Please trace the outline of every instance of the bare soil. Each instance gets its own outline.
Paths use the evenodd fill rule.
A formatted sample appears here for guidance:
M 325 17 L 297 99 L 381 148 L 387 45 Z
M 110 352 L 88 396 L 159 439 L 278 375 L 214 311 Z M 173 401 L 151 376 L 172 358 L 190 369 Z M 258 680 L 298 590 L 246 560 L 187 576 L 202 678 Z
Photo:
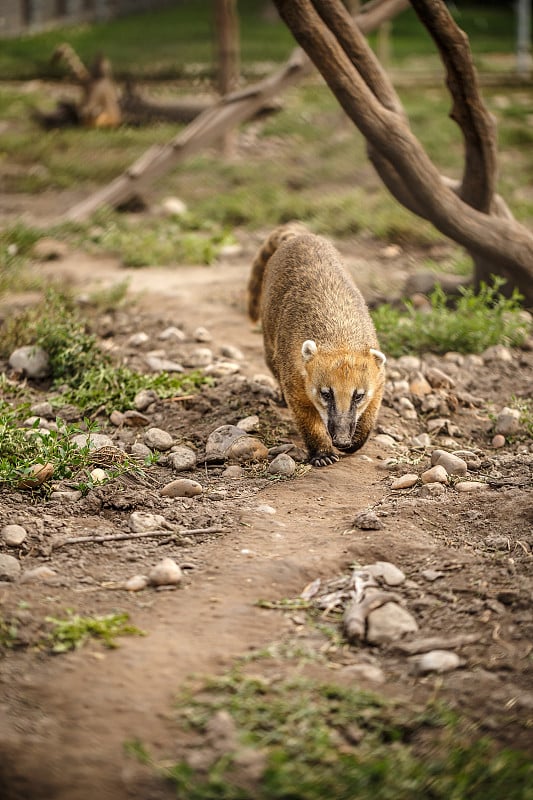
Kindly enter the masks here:
M 532 353 L 515 351 L 510 362 L 497 360 L 463 368 L 449 359 L 429 359 L 454 378 L 457 385 L 446 393 L 450 421 L 460 429 L 455 444 L 479 454 L 479 474 L 492 481 L 488 490 L 464 495 L 451 488 L 437 498 L 421 499 L 417 490 L 391 491 L 392 476 L 429 467 L 429 455 L 408 448 L 411 437 L 426 430 L 427 414 L 410 421 L 400 417 L 389 398 L 380 415 L 379 430 L 398 437 L 394 449 L 371 439 L 362 451 L 326 469 L 310 469 L 289 480 L 272 480 L 261 466 L 246 467 L 241 478 L 223 477 L 223 465 L 203 466 L 186 475 L 202 483 L 204 494 L 195 498 L 163 498 L 157 490 L 177 476 L 164 464 L 147 469 L 146 476 L 105 485 L 74 504 L 32 499 L 25 492 L 0 492 L 0 526 L 17 522 L 29 531 L 21 548 L 1 548 L 20 559 L 23 571 L 46 564 L 57 573 L 49 582 L 2 582 L 0 592 L 3 618 L 18 624 L 19 647 L 4 650 L 0 666 L 0 788 L 3 799 L 70 800 L 172 797 L 171 789 L 125 754 L 124 743 L 137 738 L 159 759 L 177 759 L 184 739 L 173 716 L 173 701 L 189 675 L 222 673 L 238 657 L 277 642 L 302 644 L 323 654 L 312 669 L 347 683 L 346 667 L 354 663 L 377 664 L 386 674 L 386 688 L 361 679 L 361 686 L 415 703 L 438 695 L 504 745 L 528 749 L 533 745 L 533 687 L 531 678 L 533 505 L 531 441 L 520 436 L 497 452 L 491 447 L 492 413 L 517 396 L 532 395 Z M 113 352 L 128 364 L 141 367 L 146 351 L 164 349 L 166 357 L 178 359 L 196 346 L 191 334 L 199 324 L 209 329 L 215 355 L 224 344 L 239 347 L 244 354 L 240 374 L 247 380 L 226 377 L 187 402 L 160 402 L 149 412 L 150 424 L 169 431 L 179 443 L 193 443 L 200 455 L 211 430 L 257 412 L 261 435 L 270 446 L 299 440 L 288 412 L 254 389 L 253 375 L 265 372 L 260 334 L 245 319 L 244 290 L 255 241 L 244 241 L 244 253 L 211 266 L 125 270 L 112 259 L 98 260 L 76 252 L 60 262 L 35 267 L 73 282 L 80 292 L 130 278 L 130 304 L 95 320 L 95 326 Z M 299 615 L 258 606 L 258 601 L 297 597 L 308 583 L 318 577 L 327 580 L 348 570 L 353 563 L 368 564 L 379 560 L 392 562 L 406 573 L 407 582 L 397 590 L 420 627 L 417 637 L 475 634 L 476 640 L 459 648 L 462 668 L 445 675 L 416 676 L 408 657 L 393 645 L 333 646 Z M 48 628 L 46 617 L 65 616 L 67 608 L 88 616 L 123 611 L 147 635 L 122 637 L 114 651 L 92 642 L 75 652 L 54 656 L 36 644 Z M 66 537 L 127 532 L 133 510 L 156 512 L 183 529 L 220 525 L 222 533 L 52 547 Z M 395 261 L 382 257 L 379 246 L 344 244 L 342 249 L 366 294 L 411 271 L 415 254 L 400 253 Z M 177 589 L 126 592 L 122 582 L 136 573 L 145 574 L 166 555 L 184 567 L 185 579 Z M 352 525 L 356 513 L 373 507 L 384 526 L 379 530 L 361 530 Z M 127 444 L 143 436 L 143 429 L 125 431 L 100 418 L 102 430 Z M 188 336 L 184 343 L 164 344 L 156 337 L 168 325 L 180 325 Z M 420 461 L 386 469 L 386 460 L 401 453 Z M 132 333 L 143 330 L 150 340 L 139 348 L 127 344 Z M 273 660 L 278 673 L 292 668 L 282 657 Z M 433 438 L 435 446 L 451 447 L 443 433 Z M 423 576 L 426 569 L 442 573 L 433 581 Z

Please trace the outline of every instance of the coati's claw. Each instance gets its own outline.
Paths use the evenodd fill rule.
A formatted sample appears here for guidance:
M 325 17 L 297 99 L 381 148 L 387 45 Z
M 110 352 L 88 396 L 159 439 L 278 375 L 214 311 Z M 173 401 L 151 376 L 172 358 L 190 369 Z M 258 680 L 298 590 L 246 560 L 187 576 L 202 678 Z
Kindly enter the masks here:
M 328 452 L 321 452 L 314 455 L 310 458 L 310 463 L 315 467 L 323 467 L 328 466 L 338 461 L 339 457 L 337 454 Z

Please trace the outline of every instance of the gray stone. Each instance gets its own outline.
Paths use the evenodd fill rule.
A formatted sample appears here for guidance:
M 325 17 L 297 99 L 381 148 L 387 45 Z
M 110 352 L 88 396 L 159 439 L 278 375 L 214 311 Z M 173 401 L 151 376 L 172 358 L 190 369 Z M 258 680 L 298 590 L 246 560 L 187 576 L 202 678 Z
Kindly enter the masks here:
M 147 430 L 144 435 L 144 443 L 153 450 L 166 451 L 172 447 L 174 441 L 172 437 L 168 432 L 158 428 L 154 427 Z
M 377 684 L 381 684 L 385 683 L 385 675 L 382 669 L 378 666 L 365 663 L 358 663 L 346 666 L 341 669 L 339 674 L 347 677 L 357 682 L 361 680 Z
M 423 433 L 413 437 L 410 441 L 410 445 L 415 449 L 425 449 L 431 447 L 431 438 L 427 433 Z
M 18 546 L 24 542 L 27 537 L 27 533 L 24 527 L 17 524 L 6 524 L 0 532 L 0 535 L 7 546 Z
M 264 460 L 268 455 L 268 450 L 259 440 L 246 434 L 242 429 L 232 425 L 223 425 L 214 430 L 209 436 L 206 445 L 206 452 L 205 456 L 207 462 L 231 460 L 241 463 L 250 460 Z
M 148 576 L 138 574 L 131 577 L 125 582 L 124 587 L 127 591 L 134 592 L 142 591 L 148 586 L 149 582 Z
M 240 370 L 240 366 L 237 362 L 224 361 L 220 361 L 209 365 L 204 368 L 204 374 L 217 378 L 221 378 L 237 374 Z
M 177 446 L 179 447 L 174 447 L 168 457 L 168 465 L 176 472 L 184 471 L 194 469 L 197 463 L 197 457 L 195 451 L 186 446 Z
M 162 331 L 158 336 L 159 340 L 166 341 L 170 340 L 182 342 L 186 339 L 186 335 L 182 330 L 175 326 L 169 326 Z
M 51 492 L 50 497 L 50 501 L 59 501 L 65 503 L 73 503 L 79 501 L 83 496 L 81 491 L 77 490 L 56 490 Z
M 386 434 L 377 434 L 374 438 L 374 442 L 383 446 L 388 447 L 394 447 L 396 443 L 394 439 L 390 436 Z
M 148 512 L 134 511 L 130 516 L 129 524 L 132 531 L 141 533 L 156 530 L 167 529 L 171 530 L 172 528 L 164 517 L 158 514 L 153 514 Z
M 401 638 L 406 634 L 418 631 L 418 626 L 413 616 L 406 610 L 394 602 L 389 602 L 369 613 L 367 622 L 368 626 L 367 633 L 367 639 L 370 643 L 377 644 L 395 641 Z
M 204 348 L 197 348 L 189 354 L 185 360 L 186 365 L 189 367 L 205 367 L 211 364 L 213 360 L 213 351 L 205 346 Z
M 256 431 L 259 425 L 259 417 L 256 415 L 252 415 L 242 419 L 237 422 L 237 427 L 248 433 Z
M 509 407 L 505 407 L 498 413 L 494 429 L 495 434 L 501 434 L 504 436 L 515 435 L 520 429 L 520 411 Z
M 449 389 L 455 387 L 455 381 L 446 373 L 435 367 L 427 367 L 425 370 L 425 376 L 432 388 L 442 388 Z
M 429 498 L 433 498 L 444 494 L 446 490 L 443 484 L 435 482 L 436 483 L 428 483 L 421 487 L 419 491 L 419 496 L 426 499 Z
M 134 400 L 134 405 L 137 410 L 142 412 L 146 410 L 151 405 L 159 400 L 159 396 L 154 390 L 148 389 L 142 389 L 135 395 Z
M 142 331 L 140 331 L 131 335 L 128 340 L 127 344 L 133 347 L 139 347 L 144 344 L 146 344 L 149 340 L 149 335 Z
M 427 581 L 432 582 L 442 577 L 444 577 L 445 573 L 441 571 L 430 569 L 426 569 L 421 572 L 422 577 Z
M 440 466 L 444 468 L 448 475 L 454 475 L 462 477 L 466 475 L 468 470 L 467 464 L 463 459 L 452 453 L 442 452 L 436 462 L 436 466 Z
M 381 521 L 373 511 L 369 510 L 365 510 L 360 512 L 355 516 L 353 524 L 357 527 L 363 530 L 379 530 L 383 528 L 383 525 Z
M 512 363 L 513 359 L 512 351 L 506 346 L 500 344 L 491 346 L 482 353 L 482 357 L 485 363 L 492 361 L 498 361 L 506 363 Z
M 46 401 L 42 401 L 44 402 L 39 402 L 32 405 L 30 409 L 31 413 L 37 416 L 42 417 L 46 419 L 54 419 L 55 413 L 52 404 Z
M 228 345 L 222 346 L 220 351 L 222 356 L 229 359 L 233 361 L 240 361 L 244 359 L 244 355 L 240 349 L 234 346 Z
M 0 580 L 5 581 L 14 581 L 20 576 L 21 568 L 19 561 L 12 556 L 4 554 L 0 554 Z
M 144 444 L 140 442 L 135 442 L 131 447 L 131 453 L 136 457 L 145 460 L 151 457 L 152 453 L 149 447 Z
M 380 561 L 367 565 L 362 567 L 362 570 L 368 573 L 375 578 L 381 578 L 388 586 L 397 586 L 402 584 L 405 580 L 405 574 L 400 569 L 390 562 Z
M 396 363 L 398 367 L 409 372 L 414 372 L 420 370 L 421 366 L 421 360 L 418 356 L 404 355 L 397 359 Z
M 282 453 L 275 457 L 268 467 L 268 472 L 273 475 L 278 475 L 290 477 L 290 476 L 294 475 L 296 468 L 296 464 L 290 455 Z
M 168 359 L 153 355 L 147 355 L 145 359 L 147 366 L 154 372 L 184 373 L 185 369 L 182 364 Z
M 243 475 L 243 468 L 239 465 L 228 465 L 222 473 L 222 477 L 226 478 L 235 479 L 241 478 Z
M 193 337 L 195 341 L 204 343 L 209 342 L 213 339 L 209 331 L 203 326 L 198 326 L 193 333 Z
M 409 385 L 410 392 L 414 395 L 418 397 L 422 397 L 431 393 L 432 389 L 431 385 L 428 381 L 419 370 L 412 378 Z
M 71 442 L 79 448 L 83 448 L 88 445 L 90 453 L 104 447 L 115 447 L 113 440 L 107 435 L 95 433 L 88 433 L 86 434 L 78 434 L 72 437 Z
M 413 487 L 418 481 L 418 475 L 414 473 L 408 473 L 394 480 L 391 487 L 394 490 L 404 489 Z
M 31 569 L 23 571 L 20 581 L 22 583 L 41 583 L 47 585 L 58 585 L 61 579 L 60 578 L 56 571 L 45 565 Z
M 49 373 L 50 368 L 49 357 L 48 353 L 43 348 L 33 345 L 16 348 L 11 354 L 9 358 L 9 364 L 13 370 L 21 371 L 31 379 L 38 379 L 46 377 Z

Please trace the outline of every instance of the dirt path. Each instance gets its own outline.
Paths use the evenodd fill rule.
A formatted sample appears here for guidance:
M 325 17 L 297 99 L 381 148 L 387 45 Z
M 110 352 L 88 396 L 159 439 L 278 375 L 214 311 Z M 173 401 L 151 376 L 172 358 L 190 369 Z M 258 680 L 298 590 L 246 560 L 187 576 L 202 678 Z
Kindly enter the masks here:
M 114 652 L 92 645 L 57 658 L 31 648 L 10 652 L 2 662 L 1 687 L 4 700 L 0 714 L 0 786 L 4 800 L 78 800 L 138 797 L 149 800 L 173 795 L 125 754 L 124 742 L 137 739 L 159 757 L 172 758 L 176 732 L 172 711 L 173 698 L 191 673 L 220 673 L 237 657 L 291 635 L 295 627 L 289 615 L 256 606 L 260 598 L 272 600 L 298 596 L 309 580 L 334 576 L 355 561 L 364 564 L 380 560 L 391 561 L 404 570 L 411 582 L 407 593 L 425 635 L 477 631 L 480 641 L 463 652 L 466 670 L 440 679 L 444 695 L 474 709 L 481 686 L 487 698 L 480 715 L 498 726 L 502 713 L 511 736 L 517 719 L 525 747 L 531 741 L 521 721 L 533 692 L 527 671 L 530 612 L 523 602 L 531 587 L 531 493 L 517 489 L 485 499 L 451 496 L 447 502 L 406 498 L 383 505 L 384 529 L 377 531 L 352 530 L 354 515 L 389 496 L 390 478 L 380 463 L 390 454 L 386 447 L 373 441 L 359 454 L 324 470 L 313 470 L 291 482 L 245 484 L 244 491 L 232 491 L 221 505 L 226 515 L 225 533 L 185 547 L 147 543 L 137 549 L 91 545 L 56 556 L 64 580 L 55 585 L 0 585 L 0 599 L 12 613 L 25 604 L 32 624 L 69 607 L 93 613 L 127 609 L 133 623 L 146 632 L 146 637 L 124 637 Z M 134 325 L 182 323 L 187 331 L 200 324 L 210 328 L 215 342 L 236 344 L 245 354 L 244 375 L 265 372 L 260 337 L 250 329 L 244 315 L 244 288 L 248 260 L 207 268 L 120 270 L 113 260 L 97 261 L 76 256 L 59 266 L 64 278 L 84 284 L 83 275 L 108 285 L 128 277 L 132 294 L 141 293 L 135 308 L 128 311 Z M 128 560 L 151 561 L 162 554 L 194 562 L 182 587 L 175 591 L 128 593 L 108 588 L 108 573 L 139 572 L 139 565 L 128 566 Z M 416 695 L 433 691 L 433 681 L 415 681 L 401 656 L 385 649 L 379 656 L 391 685 L 387 691 Z M 2 517 L 40 517 L 47 526 L 62 510 L 13 504 Z M 500 554 L 482 550 L 487 531 L 509 537 L 509 550 Z M 444 570 L 438 590 L 428 589 L 420 573 L 427 568 Z M 24 554 L 26 567 L 44 563 L 36 550 Z M 389 408 L 384 413 L 385 425 L 398 420 Z M 105 519 L 96 512 L 91 523 L 97 528 Z M 515 592 L 508 603 L 501 599 L 503 590 Z M 356 660 L 361 654 L 356 651 L 346 658 Z M 78 522 L 87 525 L 88 511 Z

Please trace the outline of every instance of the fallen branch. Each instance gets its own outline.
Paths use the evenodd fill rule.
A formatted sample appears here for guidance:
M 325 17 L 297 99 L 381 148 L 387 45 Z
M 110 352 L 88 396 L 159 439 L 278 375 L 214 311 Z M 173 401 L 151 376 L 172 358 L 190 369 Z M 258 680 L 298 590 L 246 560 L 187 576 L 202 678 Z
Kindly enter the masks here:
M 173 530 L 158 530 L 134 533 L 129 534 L 125 533 L 121 534 L 115 534 L 108 536 L 96 535 L 92 536 L 72 537 L 64 539 L 52 545 L 52 550 L 68 545 L 87 543 L 100 543 L 131 540 L 140 538 L 157 537 L 165 536 L 170 537 L 174 535 L 197 535 L 223 532 L 224 528 L 217 526 L 212 526 L 205 528 Z

